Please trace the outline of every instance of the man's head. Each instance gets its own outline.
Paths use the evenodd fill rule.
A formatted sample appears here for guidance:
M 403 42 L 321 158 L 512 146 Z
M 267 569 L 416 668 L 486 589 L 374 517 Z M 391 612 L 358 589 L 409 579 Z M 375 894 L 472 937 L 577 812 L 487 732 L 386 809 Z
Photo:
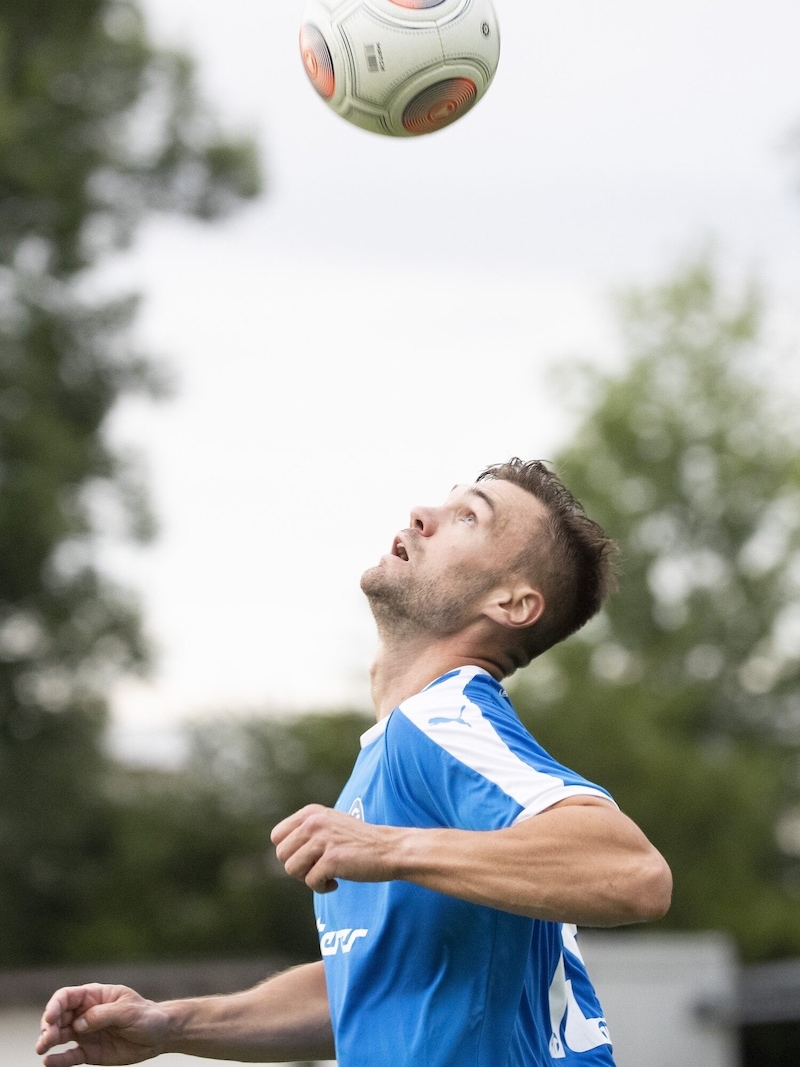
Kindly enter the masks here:
M 361 577 L 382 636 L 447 638 L 470 631 L 496 646 L 509 673 L 582 626 L 599 608 L 612 585 L 611 560 L 614 545 L 587 516 L 558 478 L 541 463 L 516 459 L 486 468 L 472 485 L 455 487 L 442 506 L 413 508 L 409 527 L 396 537 L 390 553 Z
M 514 458 L 507 462 L 487 467 L 478 477 L 476 484 L 497 480 L 507 481 L 532 495 L 542 506 L 541 521 L 529 530 L 526 546 L 512 564 L 512 571 L 528 576 L 544 596 L 545 608 L 540 618 L 522 636 L 522 649 L 526 663 L 579 629 L 597 613 L 616 585 L 615 560 L 618 546 L 586 513 L 560 479 L 540 461 L 524 461 Z

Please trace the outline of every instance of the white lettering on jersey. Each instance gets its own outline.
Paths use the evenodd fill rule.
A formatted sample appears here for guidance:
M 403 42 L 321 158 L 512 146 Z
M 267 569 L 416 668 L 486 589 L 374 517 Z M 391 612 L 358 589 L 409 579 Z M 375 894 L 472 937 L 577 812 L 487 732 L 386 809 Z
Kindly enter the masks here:
M 565 947 L 583 963 L 584 961 L 577 942 L 577 926 L 573 924 L 562 924 L 562 940 Z
M 365 816 L 363 804 L 361 797 L 357 797 L 353 802 L 349 810 L 350 815 L 361 821 L 365 821 Z
M 554 976 L 549 989 L 549 1006 L 551 1026 L 551 1036 L 549 1044 L 550 1056 L 554 1059 L 565 1058 L 566 1054 L 560 1036 L 560 1029 L 561 1021 L 567 1009 L 567 1003 L 563 954 L 561 954 Z
M 370 931 L 366 929 L 353 929 L 349 928 L 325 933 L 325 924 L 317 920 L 317 927 L 320 934 L 320 947 L 322 956 L 332 956 L 340 952 L 349 953 L 357 940 L 366 937 Z
M 586 1018 L 574 995 L 571 979 L 566 981 L 564 959 L 562 952 L 549 991 L 549 1003 L 551 1026 L 549 1049 L 551 1057 L 557 1059 L 566 1057 L 565 1047 L 576 1052 L 584 1052 L 604 1044 L 612 1044 L 607 1024 L 603 1017 Z M 581 959 L 577 945 L 575 926 L 565 925 L 562 932 L 565 948 Z M 565 1015 L 564 1038 L 563 1043 L 560 1034 Z

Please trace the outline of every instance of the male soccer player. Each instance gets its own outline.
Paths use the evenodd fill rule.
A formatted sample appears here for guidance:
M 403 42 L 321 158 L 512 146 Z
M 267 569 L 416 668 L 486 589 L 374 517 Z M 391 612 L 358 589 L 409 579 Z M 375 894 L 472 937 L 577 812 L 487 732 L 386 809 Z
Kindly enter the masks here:
M 338 1058 L 340 1067 L 452 1067 L 612 1067 L 610 1035 L 578 949 L 575 925 L 609 926 L 658 918 L 669 908 L 671 877 L 663 858 L 601 788 L 555 762 L 522 727 L 500 682 L 585 623 L 600 607 L 610 587 L 613 544 L 545 464 L 515 459 L 486 469 L 472 485 L 455 487 L 442 506 L 416 509 L 387 554 L 361 577 L 378 629 L 379 643 L 371 675 L 377 722 L 364 736 L 356 766 L 334 810 L 311 804 L 274 827 L 272 840 L 287 872 L 314 890 L 322 960 L 290 970 L 240 994 L 153 1003 L 124 987 L 91 985 L 57 991 L 45 1008 L 38 1048 L 47 1067 L 135 1063 L 166 1051 L 259 1062 Z M 73 1039 L 78 1046 L 62 1052 L 48 1051 Z

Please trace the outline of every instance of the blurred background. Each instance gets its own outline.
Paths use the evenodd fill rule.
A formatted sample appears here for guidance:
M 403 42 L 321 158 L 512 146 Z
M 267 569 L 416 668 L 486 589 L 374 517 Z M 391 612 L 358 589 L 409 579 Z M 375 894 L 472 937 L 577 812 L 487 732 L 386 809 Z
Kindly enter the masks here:
M 303 4 L 236 0 L 7 0 L 0 15 L 0 964 L 0 1048 L 9 1067 L 32 1067 L 37 1013 L 55 983 L 106 976 L 164 996 L 242 987 L 277 966 L 318 953 L 309 893 L 283 876 L 268 845 L 272 825 L 305 802 L 334 802 L 371 716 L 367 675 L 374 634 L 357 579 L 389 546 L 415 503 L 439 503 L 451 486 L 512 455 L 546 458 L 623 547 L 623 587 L 601 618 L 512 680 L 513 699 L 530 730 L 561 760 L 607 786 L 673 865 L 674 908 L 656 928 L 586 939 L 601 978 L 621 1067 L 684 1062 L 723 1067 L 800 1063 L 800 316 L 800 7 L 792 0 L 537 5 L 496 0 L 503 44 L 496 80 L 473 113 L 435 135 L 396 142 L 351 127 L 326 108 L 306 80 L 296 45 Z M 633 959 L 676 1009 L 663 1041 L 638 1049 L 618 983 Z

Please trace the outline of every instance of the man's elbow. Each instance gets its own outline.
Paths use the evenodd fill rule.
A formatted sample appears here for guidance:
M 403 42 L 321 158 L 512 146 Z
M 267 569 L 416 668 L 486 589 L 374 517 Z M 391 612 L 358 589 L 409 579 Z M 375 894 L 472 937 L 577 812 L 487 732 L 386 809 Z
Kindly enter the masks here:
M 662 918 L 668 911 L 671 904 L 673 881 L 670 868 L 663 856 L 656 849 L 652 849 L 639 861 L 637 876 L 634 880 L 636 890 L 631 896 L 632 914 L 629 922 L 651 922 Z

